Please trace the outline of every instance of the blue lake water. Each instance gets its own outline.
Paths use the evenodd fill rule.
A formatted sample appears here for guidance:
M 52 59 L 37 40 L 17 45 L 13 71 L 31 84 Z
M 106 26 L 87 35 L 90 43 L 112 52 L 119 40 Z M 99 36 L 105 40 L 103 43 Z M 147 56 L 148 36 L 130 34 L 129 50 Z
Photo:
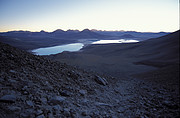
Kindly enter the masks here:
M 44 48 L 40 48 L 32 50 L 31 52 L 37 55 L 47 55 L 60 53 L 64 51 L 71 51 L 69 52 L 79 51 L 82 47 L 83 49 L 84 44 L 82 43 L 71 43 L 73 44 L 68 44 L 56 46 L 48 47 Z M 130 40 L 121 39 L 117 40 L 103 40 L 95 41 L 88 44 L 102 44 L 117 43 L 131 43 L 140 42 L 136 40 Z
M 130 40 L 121 39 L 117 40 L 101 40 L 93 42 L 92 44 L 103 44 L 116 43 L 131 43 L 140 42 L 137 40 Z
M 81 43 L 74 43 L 70 44 L 62 45 L 50 47 L 43 48 L 39 48 L 31 51 L 37 55 L 47 55 L 60 53 L 64 51 L 72 51 L 70 52 L 77 51 L 78 51 L 85 45 Z

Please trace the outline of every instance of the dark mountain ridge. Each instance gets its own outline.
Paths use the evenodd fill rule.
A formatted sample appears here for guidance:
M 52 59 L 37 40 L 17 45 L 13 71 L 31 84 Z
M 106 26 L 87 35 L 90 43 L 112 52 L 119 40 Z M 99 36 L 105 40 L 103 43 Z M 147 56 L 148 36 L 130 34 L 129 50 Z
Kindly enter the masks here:
M 77 43 L 79 39 L 85 39 L 98 38 L 103 39 L 101 38 L 106 38 L 109 36 L 98 34 L 89 30 L 88 31 L 84 30 L 80 32 L 81 31 L 76 30 L 72 30 L 64 31 L 60 29 L 57 30 L 53 32 L 47 32 L 43 31 L 39 32 L 21 31 L 12 31 L 8 32 L 0 33 L 0 41 L 11 45 L 24 50 L 30 50 L 38 48 L 54 46 L 65 44 L 73 43 Z
M 81 40 L 88 40 L 95 39 L 99 40 L 106 39 L 110 40 L 122 38 L 134 39 L 135 38 L 137 40 L 144 40 L 148 38 L 154 37 L 165 35 L 165 32 L 164 34 L 160 33 L 148 33 L 148 36 L 147 33 L 133 32 L 110 32 L 106 33 L 107 31 L 101 32 L 103 31 L 98 31 L 86 29 L 82 30 L 84 31 L 74 30 L 68 30 L 66 31 L 59 29 L 56 30 L 52 32 L 50 32 L 43 31 L 43 30 L 39 32 L 21 31 L 17 31 L 1 32 L 0 35 L 0 41 L 6 43 L 24 50 L 30 50 L 38 48 L 54 46 L 65 44 L 74 43 L 78 43 L 80 39 Z M 118 34 L 118 35 L 115 34 L 119 33 Z

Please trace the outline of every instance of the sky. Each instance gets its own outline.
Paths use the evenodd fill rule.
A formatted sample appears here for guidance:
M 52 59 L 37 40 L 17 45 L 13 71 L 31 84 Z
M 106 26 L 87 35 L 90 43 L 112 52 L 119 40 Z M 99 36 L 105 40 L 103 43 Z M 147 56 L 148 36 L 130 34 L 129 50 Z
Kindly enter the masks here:
M 148 32 L 162 32 L 160 31 L 169 32 L 173 32 L 179 29 L 179 0 L 0 0 L 0 32 L 17 30 L 39 31 L 43 30 L 51 32 L 57 29 L 67 30 L 70 29 L 76 30 L 74 29 L 82 30 L 88 28 L 88 29 L 107 30 L 116 30 Z

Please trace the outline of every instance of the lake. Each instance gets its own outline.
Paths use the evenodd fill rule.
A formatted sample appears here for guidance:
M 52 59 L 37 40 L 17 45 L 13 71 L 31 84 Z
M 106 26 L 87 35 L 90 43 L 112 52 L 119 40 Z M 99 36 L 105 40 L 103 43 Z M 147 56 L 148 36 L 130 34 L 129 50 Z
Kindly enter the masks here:
M 116 43 L 131 43 L 140 42 L 137 40 L 130 40 L 121 39 L 117 40 L 101 40 L 93 42 L 92 44 L 103 44 Z
M 44 48 L 40 48 L 32 50 L 31 52 L 37 55 L 47 55 L 60 53 L 64 51 L 68 51 L 72 52 L 79 51 L 82 47 L 83 49 L 83 47 L 85 43 L 84 44 L 82 43 L 71 43 L 73 44 L 68 44 L 56 46 L 48 47 Z M 88 44 L 102 44 L 117 43 L 131 43 L 140 42 L 136 40 L 130 40 L 121 39 L 117 40 L 103 40 L 95 41 Z
M 39 48 L 31 51 L 37 55 L 47 55 L 60 53 L 64 51 L 72 51 L 70 52 L 77 51 L 78 51 L 85 45 L 81 43 L 71 43 L 73 44 L 68 44 L 56 46 L 43 48 Z

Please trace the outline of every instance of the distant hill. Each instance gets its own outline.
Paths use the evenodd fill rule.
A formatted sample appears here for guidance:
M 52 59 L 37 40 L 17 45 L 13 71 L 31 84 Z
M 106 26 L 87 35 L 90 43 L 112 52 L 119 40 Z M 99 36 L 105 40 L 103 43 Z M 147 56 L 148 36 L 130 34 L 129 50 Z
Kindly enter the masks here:
M 70 43 L 76 42 L 75 41 L 58 38 L 51 37 L 41 36 L 43 35 L 39 36 L 35 35 L 32 36 L 27 36 L 23 37 L 15 36 L 0 36 L 0 42 L 2 42 L 18 48 L 20 49 L 27 50 L 27 51 L 30 50 L 38 48 L 47 47 L 59 45 Z
M 124 34 L 124 35 L 118 37 L 121 38 L 137 38 L 132 35 L 128 34 Z
M 145 40 L 151 38 L 155 38 L 163 36 L 168 34 L 171 32 L 159 32 L 155 33 L 151 32 L 143 32 L 129 31 L 94 31 L 100 34 L 114 36 L 118 36 L 119 37 L 125 35 L 125 36 L 128 35 L 132 35 L 133 37 L 131 38 L 135 37 L 140 39 L 138 40 Z
M 180 40 L 179 36 L 180 30 L 177 31 L 172 33 L 165 36 L 153 39 L 150 39 L 146 41 L 142 42 L 140 42 L 140 46 L 138 50 L 143 50 L 142 52 L 147 54 L 145 55 L 143 55 L 149 57 L 149 59 L 143 61 L 140 63 L 147 64 L 156 63 L 157 65 L 155 66 L 163 66 L 163 62 L 165 65 L 169 63 L 170 64 L 174 62 L 179 63 L 179 38 Z M 152 56 L 153 54 L 154 56 L 154 57 Z

